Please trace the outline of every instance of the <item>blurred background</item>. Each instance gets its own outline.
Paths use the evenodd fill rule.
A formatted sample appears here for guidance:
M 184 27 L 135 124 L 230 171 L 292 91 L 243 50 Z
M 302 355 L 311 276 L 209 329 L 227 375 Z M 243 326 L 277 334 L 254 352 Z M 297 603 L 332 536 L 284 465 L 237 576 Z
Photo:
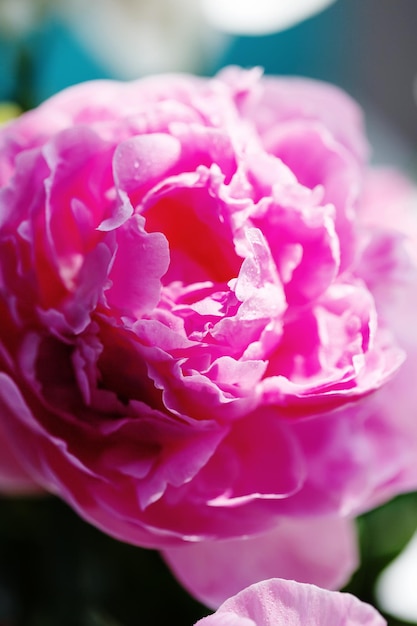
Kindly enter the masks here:
M 0 99 L 18 102 L 24 108 L 29 108 L 68 85 L 95 78 L 131 79 L 149 73 L 169 71 L 189 71 L 210 76 L 223 66 L 232 63 L 246 66 L 261 65 L 267 73 L 304 75 L 332 82 L 344 88 L 360 101 L 367 111 L 369 129 L 378 160 L 412 162 L 417 136 L 416 111 L 413 89 L 417 71 L 417 3 L 412 0 L 296 0 L 290 3 L 282 0 L 179 0 L 78 0 L 0 0 Z
M 417 1 L 409 0 L 209 0 L 0 0 L 0 115 L 7 116 L 14 110 L 4 103 L 11 103 L 25 111 L 68 85 L 96 78 L 133 79 L 153 72 L 184 71 L 211 76 L 224 65 L 261 66 L 269 73 L 309 76 L 337 84 L 354 96 L 364 108 L 374 161 L 400 167 L 416 179 L 417 117 L 415 90 L 417 71 Z M 175 582 L 156 553 L 118 543 L 83 522 L 62 503 L 47 496 L 38 500 L 0 498 L 0 626 L 150 626 L 170 623 L 190 625 L 209 611 L 191 599 Z M 389 625 L 417 624 L 417 545 L 409 556 L 398 556 L 417 528 L 417 494 L 408 494 L 358 520 L 363 563 L 347 589 L 386 611 Z M 379 578 L 386 565 L 392 567 Z

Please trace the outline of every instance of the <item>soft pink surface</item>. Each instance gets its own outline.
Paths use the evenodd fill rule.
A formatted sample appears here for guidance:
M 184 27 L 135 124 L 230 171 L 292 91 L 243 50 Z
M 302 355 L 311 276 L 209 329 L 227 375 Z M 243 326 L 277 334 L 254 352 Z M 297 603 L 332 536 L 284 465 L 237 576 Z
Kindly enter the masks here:
M 119 539 L 149 547 L 168 548 L 187 542 L 227 540 L 274 530 L 283 517 L 351 516 L 417 484 L 415 419 L 417 350 L 414 316 L 417 293 L 414 233 L 407 212 L 410 186 L 398 177 L 369 172 L 360 109 L 339 89 L 309 80 L 268 78 L 231 68 L 213 80 L 181 76 L 154 77 L 131 83 L 93 82 L 70 88 L 0 130 L 0 446 L 0 487 L 9 492 L 41 487 L 64 498 L 85 518 Z
M 312 518 L 282 518 L 275 528 L 259 535 L 215 542 L 197 542 L 184 546 L 165 549 L 162 554 L 177 578 L 190 593 L 208 606 L 216 608 L 229 597 L 252 584 L 264 579 L 277 577 L 311 583 L 327 589 L 339 589 L 345 585 L 358 564 L 358 559 L 355 527 L 353 522 L 341 517 L 316 517 Z
M 275 578 L 255 584 L 229 599 L 213 614 L 198 621 L 196 626 L 385 626 L 386 622 L 373 607 L 360 601 L 350 594 L 323 590 L 315 586 Z

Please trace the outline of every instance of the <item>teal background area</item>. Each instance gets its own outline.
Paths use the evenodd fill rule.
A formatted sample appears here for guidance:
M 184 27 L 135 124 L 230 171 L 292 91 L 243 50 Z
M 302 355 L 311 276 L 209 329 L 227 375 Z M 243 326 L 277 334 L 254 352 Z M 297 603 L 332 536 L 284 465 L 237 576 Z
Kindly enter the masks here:
M 107 70 L 98 63 L 83 47 L 65 25 L 56 19 L 51 18 L 40 25 L 36 31 L 17 40 L 10 38 L 0 38 L 0 54 L 1 62 L 0 85 L 0 100 L 12 100 L 23 104 L 24 108 L 35 106 L 48 97 L 70 85 L 89 80 L 100 78 L 111 77 Z
M 321 13 L 285 31 L 266 36 L 232 38 L 229 45 L 220 56 L 204 67 L 198 68 L 199 73 L 211 75 L 224 65 L 237 64 L 245 67 L 262 66 L 267 73 L 303 75 L 328 81 L 341 86 L 362 103 L 374 105 L 407 141 L 417 144 L 416 106 L 413 94 L 413 86 L 417 72 L 417 2 L 412 0 L 337 0 L 334 4 Z M 98 78 L 118 78 L 91 55 L 53 12 L 33 33 L 17 42 L 0 35 L 0 100 L 18 100 L 26 108 L 36 105 L 47 97 L 71 84 Z M 108 42 L 109 47 L 117 43 Z
M 280 33 L 264 36 L 233 38 L 225 53 L 210 66 L 201 68 L 201 73 L 211 74 L 221 67 L 230 63 L 246 66 L 261 65 L 268 73 L 301 74 L 324 79 L 347 87 L 352 81 L 352 67 L 355 63 L 351 53 L 346 55 L 346 47 L 351 45 L 351 34 L 342 26 L 356 17 L 352 15 L 351 5 L 345 0 L 340 0 L 326 11 L 300 24 Z M 93 58 L 66 26 L 55 17 L 50 17 L 33 33 L 17 42 L 31 57 L 31 68 L 21 68 L 16 42 L 0 37 L 0 53 L 2 68 L 0 79 L 0 99 L 11 99 L 20 91 L 16 81 L 20 72 L 30 70 L 30 75 L 25 77 L 30 84 L 33 103 L 37 104 L 47 97 L 69 85 L 86 80 L 105 77 L 117 78 Z

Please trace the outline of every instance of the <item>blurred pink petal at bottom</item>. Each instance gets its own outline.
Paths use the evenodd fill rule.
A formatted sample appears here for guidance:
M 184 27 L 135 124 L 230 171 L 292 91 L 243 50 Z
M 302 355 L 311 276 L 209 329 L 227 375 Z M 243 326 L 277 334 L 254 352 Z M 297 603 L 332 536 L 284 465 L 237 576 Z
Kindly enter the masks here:
M 199 621 L 196 626 L 334 626 L 383 626 L 387 623 L 373 607 L 360 601 L 350 594 L 323 590 L 313 585 L 298 583 L 294 581 L 272 579 L 255 584 L 229 599 L 220 607 L 216 613 Z
M 211 608 L 215 609 L 229 597 L 239 592 L 248 586 L 261 580 L 277 577 L 312 583 L 328 589 L 337 589 L 346 584 L 358 564 L 356 535 L 354 523 L 348 519 L 332 517 L 317 517 L 319 518 L 286 519 L 281 521 L 277 527 L 258 536 L 224 541 L 191 543 L 185 547 L 171 548 L 163 551 L 163 555 L 177 578 L 192 595 Z

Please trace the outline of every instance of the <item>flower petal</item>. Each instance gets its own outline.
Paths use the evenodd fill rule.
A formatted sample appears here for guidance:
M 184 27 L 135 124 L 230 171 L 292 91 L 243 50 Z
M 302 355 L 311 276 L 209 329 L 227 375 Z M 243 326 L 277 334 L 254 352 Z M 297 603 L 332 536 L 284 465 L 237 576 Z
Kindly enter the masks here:
M 360 601 L 350 594 L 327 591 L 312 585 L 301 584 L 294 581 L 284 580 L 274 578 L 253 585 L 228 600 L 220 607 L 216 613 L 199 621 L 195 626 L 336 626 L 386 626 L 386 622 L 373 607 Z
M 340 518 L 320 517 L 316 518 L 284 519 L 272 530 L 255 537 L 215 542 L 205 542 L 164 550 L 162 554 L 176 576 L 189 591 L 202 602 L 208 606 L 216 608 L 229 597 L 237 593 L 249 585 L 267 578 L 279 577 L 312 583 L 328 588 L 335 589 L 345 584 L 356 567 L 358 558 L 354 525 L 350 520 Z

